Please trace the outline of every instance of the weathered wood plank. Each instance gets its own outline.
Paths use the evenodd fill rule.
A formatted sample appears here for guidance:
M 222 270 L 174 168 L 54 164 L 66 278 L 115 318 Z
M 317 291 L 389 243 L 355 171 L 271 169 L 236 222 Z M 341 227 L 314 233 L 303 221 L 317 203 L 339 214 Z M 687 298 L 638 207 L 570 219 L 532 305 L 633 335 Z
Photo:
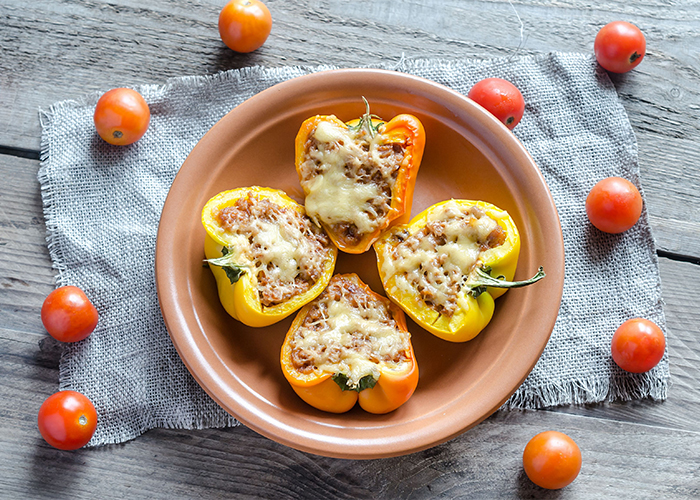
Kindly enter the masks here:
M 443 445 L 404 457 L 366 461 L 337 460 L 302 453 L 270 441 L 245 428 L 194 431 L 154 430 L 127 444 L 67 453 L 53 449 L 42 441 L 36 429 L 35 414 L 44 397 L 52 391 L 54 371 L 49 365 L 57 362 L 57 346 L 37 345 L 38 337 L 0 328 L 0 375 L 6 381 L 0 388 L 3 404 L 0 423 L 4 430 L 0 458 L 0 491 L 9 498 L 167 498 L 222 497 L 279 498 L 407 498 L 448 497 L 491 498 L 520 497 L 559 498 L 561 494 L 538 489 L 525 478 L 521 469 L 522 448 L 533 435 L 549 428 L 570 434 L 582 449 L 584 463 L 580 477 L 562 493 L 567 498 L 596 498 L 623 495 L 633 490 L 635 498 L 690 498 L 700 494 L 697 472 L 700 433 L 579 416 L 531 411 L 498 413 L 475 428 Z
M 44 298 L 54 287 L 54 274 L 46 243 L 46 229 L 43 217 L 42 203 L 37 175 L 39 161 L 4 155 L 0 155 L 0 177 L 2 184 L 0 191 L 0 316 L 4 327 L 25 332 L 44 332 L 38 313 Z
M 46 228 L 44 221 L 39 183 L 36 177 L 39 166 L 39 161 L 4 155 L 0 155 L 0 236 L 0 315 L 3 327 L 25 332 L 42 333 L 44 329 L 38 314 L 44 299 L 54 287 L 55 272 L 52 268 L 46 241 Z
M 0 32 L 3 56 L 0 60 L 0 145 L 38 150 L 40 138 L 38 111 L 59 100 L 77 98 L 86 93 L 118 86 L 165 82 L 166 78 L 190 74 L 205 74 L 257 64 L 274 65 L 335 63 L 344 66 L 363 65 L 373 61 L 398 61 L 401 56 L 427 58 L 495 57 L 514 54 L 519 42 L 521 28 L 510 4 L 503 0 L 464 2 L 459 0 L 408 2 L 399 8 L 394 3 L 369 1 L 345 2 L 340 0 L 289 2 L 269 0 L 274 19 L 273 34 L 261 50 L 242 56 L 226 49 L 219 40 L 216 22 L 221 2 L 215 0 L 149 1 L 121 0 L 117 2 L 63 0 L 59 2 L 7 0 L 0 7 Z M 613 76 L 639 141 L 640 161 L 648 204 L 653 215 L 659 248 L 671 252 L 700 257 L 700 210 L 692 200 L 700 185 L 700 173 L 694 166 L 700 162 L 700 153 L 693 141 L 700 132 L 700 57 L 694 47 L 700 46 L 700 4 L 691 1 L 670 8 L 667 2 L 654 0 L 641 5 L 620 1 L 599 3 L 587 1 L 552 4 L 543 0 L 532 2 L 513 2 L 524 24 L 523 55 L 554 50 L 590 52 L 597 28 L 616 17 L 636 22 L 647 34 L 649 51 L 646 61 L 629 75 Z M 686 234 L 678 238 L 677 227 Z
M 405 457 L 367 461 L 334 460 L 306 454 L 281 446 L 245 428 L 194 431 L 154 430 L 127 444 L 66 454 L 52 449 L 41 440 L 35 426 L 36 412 L 43 399 L 56 389 L 61 345 L 46 335 L 39 319 L 40 304 L 53 285 L 36 174 L 38 161 L 0 155 L 0 373 L 0 427 L 0 496 L 10 498 L 237 497 L 244 498 L 413 498 L 436 497 L 502 498 L 506 497 L 569 498 L 629 497 L 640 498 L 700 498 L 700 424 L 700 336 L 696 297 L 700 266 L 661 259 L 662 288 L 668 324 L 672 383 L 666 403 L 643 401 L 560 408 L 547 411 L 498 413 L 467 433 L 441 446 Z M 334 63 L 346 67 L 411 57 L 495 57 L 513 54 L 519 43 L 519 23 L 508 0 L 411 0 L 404 2 L 321 0 L 267 0 L 276 23 L 265 47 L 250 55 L 236 55 L 221 45 L 215 25 L 223 0 L 71 0 L 45 1 L 3 0 L 0 9 L 0 146 L 39 150 L 40 129 L 37 110 L 57 101 L 116 86 L 164 82 L 168 77 L 208 73 L 258 64 L 277 65 Z M 606 21 L 627 19 L 644 29 L 649 43 L 648 59 L 633 73 L 613 77 L 638 139 L 642 177 L 651 221 L 660 249 L 700 257 L 699 151 L 696 145 L 700 124 L 700 2 L 571 0 L 553 3 L 547 0 L 514 0 L 514 4 L 524 24 L 525 41 L 519 52 L 526 55 L 554 50 L 591 52 L 594 35 Z M 549 428 L 568 432 L 583 449 L 584 464 L 580 478 L 563 492 L 546 492 L 533 486 L 521 473 L 521 450 L 532 435 Z
M 660 258 L 662 294 L 665 304 L 664 308 L 668 329 L 667 344 L 671 376 L 668 399 L 662 403 L 648 400 L 619 403 L 607 403 L 556 408 L 551 411 L 622 421 L 694 431 L 700 431 L 700 326 L 700 312 L 697 307 L 697 287 L 691 284 L 700 282 L 700 266 Z
M 268 2 L 274 17 L 273 33 L 263 48 L 249 55 L 234 54 L 222 45 L 216 27 L 221 1 L 180 1 L 152 0 L 147 3 L 124 0 L 116 2 L 64 0 L 59 2 L 6 0 L 0 8 L 3 57 L 0 61 L 2 97 L 1 119 L 12 113 L 15 121 L 0 120 L 3 145 L 39 149 L 36 109 L 61 99 L 75 98 L 88 91 L 142 83 L 162 83 L 166 78 L 190 74 L 201 74 L 250 65 L 318 64 L 361 65 L 380 60 L 397 60 L 402 56 L 455 58 L 512 56 L 519 43 L 520 25 L 507 1 L 436 1 L 408 2 L 400 8 L 389 2 L 360 1 L 347 3 L 339 0 L 286 2 L 274 0 Z M 618 77 L 624 99 L 643 108 L 666 113 L 664 117 L 639 126 L 663 134 L 655 122 L 667 122 L 685 136 L 698 131 L 697 123 L 680 118 L 697 116 L 698 91 L 692 80 L 698 77 L 696 48 L 700 32 L 696 24 L 700 9 L 696 2 L 670 8 L 661 0 L 650 1 L 644 8 L 626 2 L 551 4 L 551 2 L 514 2 L 525 27 L 522 54 L 547 52 L 552 50 L 590 52 L 597 28 L 611 19 L 610 11 L 640 25 L 648 35 L 649 51 L 646 62 L 631 76 Z
M 37 161 L 0 156 L 0 177 L 7 180 L 0 205 L 5 212 L 0 253 L 0 274 L 3 285 L 0 312 L 4 324 L 0 331 L 0 424 L 4 430 L 0 458 L 0 490 L 12 498 L 60 497 L 70 495 L 75 498 L 166 497 L 226 496 L 292 498 L 375 498 L 465 496 L 473 498 L 558 496 L 534 487 L 520 472 L 521 449 L 533 434 L 551 428 L 570 433 L 584 450 L 584 468 L 578 480 L 562 494 L 577 498 L 592 498 L 635 490 L 635 498 L 687 498 L 698 494 L 697 463 L 700 459 L 698 413 L 700 406 L 700 348 L 695 294 L 692 287 L 675 287 L 677 276 L 684 276 L 685 282 L 698 282 L 700 267 L 661 259 L 662 286 L 669 326 L 669 351 L 674 384 L 667 403 L 635 402 L 560 408 L 545 412 L 501 412 L 465 434 L 436 448 L 405 457 L 370 461 L 345 461 L 313 456 L 283 447 L 244 428 L 196 431 L 154 430 L 127 444 L 68 454 L 52 449 L 42 442 L 35 428 L 36 412 L 44 398 L 56 390 L 61 345 L 46 335 L 37 316 L 42 300 L 53 286 L 49 261 L 44 246 L 44 228 L 40 216 L 36 225 L 27 223 L 42 212 L 36 179 Z M 23 280 L 27 285 L 3 278 Z
M 33 334 L 44 333 L 38 313 L 44 298 L 53 288 L 54 275 L 45 242 L 45 227 L 41 216 L 42 206 L 36 175 L 39 165 L 38 161 L 0 155 L 0 177 L 7 181 L 0 193 L 0 226 L 3 230 L 0 236 L 0 284 L 3 292 L 0 296 L 0 312 L 6 328 Z M 696 293 L 690 284 L 700 282 L 700 266 L 660 259 L 662 289 L 669 330 L 669 352 L 672 375 L 672 386 L 667 403 L 635 402 L 620 404 L 565 408 L 554 410 L 582 414 L 592 414 L 602 418 L 625 420 L 689 430 L 699 429 L 700 393 L 700 323 L 696 306 Z M 685 286 L 678 286 L 677 282 L 682 275 Z

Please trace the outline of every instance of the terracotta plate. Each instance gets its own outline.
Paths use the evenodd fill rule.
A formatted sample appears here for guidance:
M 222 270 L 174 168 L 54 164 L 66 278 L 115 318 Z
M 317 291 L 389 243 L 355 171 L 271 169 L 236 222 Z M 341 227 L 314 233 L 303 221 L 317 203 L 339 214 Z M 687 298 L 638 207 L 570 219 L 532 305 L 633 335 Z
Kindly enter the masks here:
M 163 316 L 175 347 L 193 376 L 214 400 L 248 427 L 287 446 L 322 455 L 349 458 L 376 458 L 410 453 L 444 442 L 477 424 L 501 406 L 528 375 L 546 345 L 557 316 L 563 287 L 564 253 L 561 231 L 555 206 L 539 170 L 517 139 L 488 113 L 463 96 L 433 82 L 399 73 L 376 70 L 336 70 L 307 75 L 276 85 L 236 107 L 204 136 L 184 163 L 173 184 L 162 212 L 156 251 L 156 279 Z M 202 207 L 210 197 L 226 189 L 255 185 L 281 189 L 303 204 L 303 196 L 294 166 L 294 139 L 303 120 L 316 114 L 336 114 L 343 122 L 365 113 L 362 95 L 368 99 L 373 113 L 388 119 L 404 111 L 418 116 L 427 130 L 427 144 L 416 187 L 413 214 L 448 198 L 482 199 L 509 211 L 520 229 L 522 245 L 516 279 L 530 277 L 542 264 L 548 276 L 534 286 L 510 291 L 498 300 L 493 321 L 475 340 L 459 345 L 440 340 L 409 322 L 421 377 L 415 395 L 402 407 L 387 415 L 370 415 L 357 407 L 342 415 L 324 413 L 305 404 L 289 387 L 279 367 L 279 352 L 292 318 L 265 329 L 251 329 L 230 318 L 219 303 L 214 278 L 202 265 L 204 233 L 200 220 Z M 340 255 L 336 272 L 356 272 L 376 291 L 382 291 L 373 250 L 358 256 Z

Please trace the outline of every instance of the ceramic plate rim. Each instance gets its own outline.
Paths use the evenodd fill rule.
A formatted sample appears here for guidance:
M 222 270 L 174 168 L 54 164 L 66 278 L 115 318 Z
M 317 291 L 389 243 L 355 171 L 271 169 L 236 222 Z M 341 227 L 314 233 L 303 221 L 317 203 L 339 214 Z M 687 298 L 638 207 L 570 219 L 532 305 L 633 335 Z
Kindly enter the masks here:
M 523 382 L 538 360 L 553 330 L 563 290 L 564 250 L 561 229 L 553 200 L 542 175 L 529 154 L 518 140 L 488 113 L 464 96 L 435 82 L 407 74 L 375 69 L 333 69 L 304 75 L 277 84 L 255 95 L 232 110 L 206 133 L 192 151 L 176 176 L 165 202 L 157 237 L 156 252 L 156 283 L 162 314 L 169 334 L 177 351 L 187 368 L 199 384 L 218 404 L 242 423 L 263 435 L 283 444 L 303 451 L 327 456 L 360 459 L 378 458 L 406 454 L 430 447 L 446 441 L 462 433 L 480 422 L 499 408 Z M 278 417 L 276 409 L 266 407 L 264 402 L 252 400 L 239 393 L 222 380 L 220 374 L 203 353 L 206 346 L 199 345 L 187 325 L 187 321 L 178 303 L 193 290 L 177 290 L 174 284 L 174 273 L 170 271 L 173 243 L 161 228 L 174 220 L 173 198 L 182 195 L 189 167 L 201 148 L 209 147 L 217 135 L 254 107 L 267 100 L 276 102 L 287 92 L 299 92 L 304 86 L 327 85 L 330 89 L 340 85 L 339 81 L 356 82 L 366 78 L 382 78 L 394 83 L 398 89 L 410 88 L 429 96 L 437 96 L 460 107 L 460 111 L 476 116 L 484 127 L 486 136 L 503 141 L 507 150 L 505 154 L 526 165 L 539 187 L 539 195 L 546 197 L 553 211 L 543 214 L 546 230 L 556 237 L 547 255 L 549 260 L 548 279 L 557 306 L 545 317 L 532 346 L 525 352 L 527 369 L 508 376 L 508 386 L 487 401 L 480 401 L 469 413 L 470 417 L 456 424 L 443 419 L 426 427 L 415 429 L 401 438 L 383 436 L 379 431 L 370 433 L 369 438 L 348 440 L 329 432 L 327 426 L 308 420 L 304 422 L 307 428 L 302 429 L 294 418 L 284 419 Z

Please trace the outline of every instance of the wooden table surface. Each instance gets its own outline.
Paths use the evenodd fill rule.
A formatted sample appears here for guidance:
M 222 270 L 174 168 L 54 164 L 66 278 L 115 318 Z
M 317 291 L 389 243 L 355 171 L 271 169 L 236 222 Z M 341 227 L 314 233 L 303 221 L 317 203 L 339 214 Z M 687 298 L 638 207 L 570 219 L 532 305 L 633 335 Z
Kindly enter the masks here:
M 218 37 L 217 19 L 224 0 L 0 0 L 0 415 L 0 498 L 188 498 L 199 497 L 330 498 L 509 498 L 700 498 L 700 316 L 697 305 L 700 277 L 700 6 L 699 0 L 515 0 L 353 0 L 268 0 L 275 26 L 264 48 L 246 56 L 227 50 Z M 157 428 L 126 444 L 68 452 L 56 451 L 43 442 L 36 428 L 36 412 L 45 398 L 57 390 L 61 345 L 47 336 L 38 315 L 44 298 L 54 287 L 54 275 L 45 242 L 45 229 L 38 179 L 41 134 L 38 109 L 96 90 L 163 82 L 168 78 L 258 65 L 276 66 L 333 63 L 345 67 L 406 58 L 486 58 L 513 54 L 520 42 L 520 24 L 513 7 L 523 21 L 522 55 L 561 51 L 591 52 L 596 31 L 609 21 L 623 19 L 638 25 L 647 36 L 648 52 L 642 64 L 630 74 L 612 76 L 638 139 L 642 181 L 657 243 L 668 332 L 671 381 L 668 400 L 571 406 L 538 411 L 498 412 L 468 432 L 440 446 L 404 457 L 364 461 L 337 460 L 306 454 L 275 443 L 242 426 L 233 429 L 191 431 Z M 550 428 L 572 435 L 583 451 L 583 468 L 577 480 L 563 491 L 549 492 L 532 485 L 521 470 L 522 448 L 533 435 Z

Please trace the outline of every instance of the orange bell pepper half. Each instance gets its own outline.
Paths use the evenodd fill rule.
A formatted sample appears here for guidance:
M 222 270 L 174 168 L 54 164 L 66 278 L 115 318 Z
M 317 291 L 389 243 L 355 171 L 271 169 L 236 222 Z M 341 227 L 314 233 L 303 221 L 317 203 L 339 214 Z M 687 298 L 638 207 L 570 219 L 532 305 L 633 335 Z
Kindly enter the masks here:
M 360 118 L 344 123 L 334 115 L 318 115 L 303 121 L 295 141 L 295 166 L 306 196 L 305 202 L 307 213 L 315 222 L 323 227 L 332 240 L 341 251 L 354 254 L 364 253 L 390 225 L 407 221 L 410 214 L 416 178 L 422 158 L 426 140 L 424 127 L 418 118 L 409 114 L 399 114 L 387 122 L 371 114 L 367 103 L 367 113 Z
M 374 292 L 354 274 L 335 275 L 323 294 L 300 310 L 287 333 L 280 355 L 280 363 L 285 377 L 295 392 L 308 404 L 323 411 L 341 413 L 348 411 L 357 403 L 366 411 L 376 414 L 383 414 L 395 410 L 409 399 L 416 389 L 419 373 L 403 311 L 390 301 Z

